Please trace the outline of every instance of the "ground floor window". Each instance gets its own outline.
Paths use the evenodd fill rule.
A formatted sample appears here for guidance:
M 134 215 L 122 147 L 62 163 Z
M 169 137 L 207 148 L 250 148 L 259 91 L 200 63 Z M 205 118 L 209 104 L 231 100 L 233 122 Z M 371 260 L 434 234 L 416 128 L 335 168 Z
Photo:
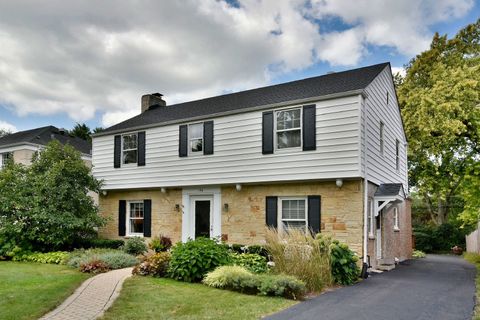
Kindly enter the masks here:
M 281 214 L 279 215 L 280 219 L 279 224 L 283 230 L 295 229 L 299 229 L 307 231 L 308 226 L 307 211 L 307 203 L 306 198 L 283 197 L 279 199 L 279 210 Z
M 7 163 L 11 160 L 13 160 L 13 152 L 7 152 L 0 155 L 2 155 L 1 159 L 2 157 L 2 163 L 1 161 L 2 167 L 5 167 Z
M 127 209 L 127 235 L 134 236 L 143 236 L 144 232 L 144 205 L 143 201 L 129 201 Z
M 394 230 L 399 230 L 399 214 L 398 209 L 399 208 L 395 207 L 393 209 L 394 226 Z

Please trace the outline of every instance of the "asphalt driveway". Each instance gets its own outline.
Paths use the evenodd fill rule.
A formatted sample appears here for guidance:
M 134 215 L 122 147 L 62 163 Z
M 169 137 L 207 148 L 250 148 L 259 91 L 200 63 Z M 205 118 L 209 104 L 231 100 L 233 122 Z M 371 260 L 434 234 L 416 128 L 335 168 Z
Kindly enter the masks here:
M 292 319 L 305 320 L 319 319 L 323 320 L 378 319 L 415 319 L 456 320 L 471 319 L 474 307 L 475 291 L 475 267 L 459 257 L 442 255 L 429 255 L 424 259 L 409 261 L 392 271 L 373 276 L 353 286 L 341 288 L 321 295 L 313 299 L 301 303 L 267 318 L 273 320 L 288 320 Z

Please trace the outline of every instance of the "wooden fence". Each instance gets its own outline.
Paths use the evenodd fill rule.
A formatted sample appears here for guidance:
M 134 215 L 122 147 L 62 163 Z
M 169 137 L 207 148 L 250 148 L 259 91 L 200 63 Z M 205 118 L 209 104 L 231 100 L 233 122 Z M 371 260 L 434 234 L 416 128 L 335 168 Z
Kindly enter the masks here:
M 466 250 L 467 252 L 480 253 L 480 221 L 478 226 L 476 230 L 466 236 Z

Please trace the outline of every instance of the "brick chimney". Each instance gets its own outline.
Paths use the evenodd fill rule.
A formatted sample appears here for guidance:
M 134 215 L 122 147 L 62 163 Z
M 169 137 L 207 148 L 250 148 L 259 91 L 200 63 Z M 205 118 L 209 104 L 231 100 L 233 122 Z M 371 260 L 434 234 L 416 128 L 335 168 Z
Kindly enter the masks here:
M 153 93 L 151 94 L 147 94 L 142 96 L 141 101 L 141 113 L 143 113 L 151 108 L 151 107 L 166 106 L 166 101 L 162 99 L 163 94 L 157 93 Z

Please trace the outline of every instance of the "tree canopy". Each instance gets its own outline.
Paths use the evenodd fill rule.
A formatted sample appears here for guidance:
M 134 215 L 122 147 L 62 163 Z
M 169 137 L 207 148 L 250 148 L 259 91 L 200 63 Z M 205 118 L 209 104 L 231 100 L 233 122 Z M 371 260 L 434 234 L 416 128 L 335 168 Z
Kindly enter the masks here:
M 480 19 L 475 23 L 467 26 L 451 39 L 435 34 L 429 49 L 413 58 L 406 67 L 406 75 L 404 79 L 396 79 L 399 100 L 409 145 L 409 179 L 423 199 L 433 222 L 440 225 L 446 221 L 454 208 L 459 205 L 478 217 L 479 207 L 473 203 L 480 195 L 479 179 L 475 177 L 479 170 L 480 150 Z
M 93 129 L 93 131 L 84 123 L 81 124 L 77 122 L 73 129 L 68 132 L 72 136 L 80 138 L 84 140 L 90 141 L 91 139 L 91 134 L 102 132 L 105 129 L 101 127 L 97 127 Z
M 97 213 L 97 207 L 88 193 L 90 191 L 99 192 L 101 183 L 95 179 L 81 158 L 80 153 L 68 144 L 64 146 L 54 139 L 41 151 L 34 156 L 31 166 L 10 163 L 0 171 L 0 256 L 7 254 L 16 247 L 28 250 L 52 250 L 65 248 L 74 244 L 77 240 L 90 237 L 95 235 L 95 228 L 101 226 L 104 221 Z

